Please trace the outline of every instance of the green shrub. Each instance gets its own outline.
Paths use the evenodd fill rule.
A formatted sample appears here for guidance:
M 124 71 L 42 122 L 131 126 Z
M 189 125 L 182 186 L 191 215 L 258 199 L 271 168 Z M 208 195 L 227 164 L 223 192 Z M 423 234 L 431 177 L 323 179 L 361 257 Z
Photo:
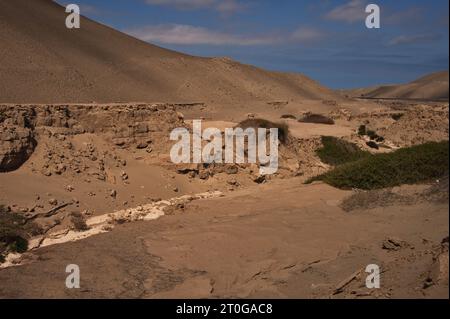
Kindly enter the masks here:
M 18 252 L 23 252 L 27 250 L 28 244 L 26 237 L 26 234 L 23 230 L 24 221 L 19 215 L 9 212 L 3 211 L 0 215 L 0 255 L 4 255 L 7 251 Z
M 449 174 L 449 145 L 448 141 L 438 143 L 433 142 L 398 150 L 392 153 L 379 154 L 366 157 L 359 160 L 341 165 L 330 171 L 322 175 L 313 178 L 306 182 L 321 180 L 335 187 L 343 189 L 349 189 L 354 188 L 367 190 L 398 186 L 404 184 L 412 184 L 422 182 L 426 182 Z
M 322 141 L 323 147 L 316 152 L 321 161 L 327 164 L 335 166 L 354 161 L 364 158 L 371 155 L 369 152 L 363 151 L 355 144 L 346 141 L 335 137 L 326 136 L 322 136 Z
M 27 223 L 26 219 L 19 214 L 10 211 L 0 204 L 0 261 L 4 260 L 5 253 L 14 252 L 24 253 L 28 248 L 28 238 L 32 235 L 39 233 L 40 229 L 33 223 Z
M 28 247 L 28 240 L 20 236 L 15 236 L 17 237 L 12 238 L 11 242 L 9 245 L 9 249 L 14 252 L 22 253 L 27 251 Z

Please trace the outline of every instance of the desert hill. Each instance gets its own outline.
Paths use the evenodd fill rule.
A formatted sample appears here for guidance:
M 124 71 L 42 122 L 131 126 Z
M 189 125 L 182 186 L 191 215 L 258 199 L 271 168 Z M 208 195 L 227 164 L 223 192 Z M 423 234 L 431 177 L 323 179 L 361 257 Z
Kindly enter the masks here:
M 168 50 L 146 43 L 86 18 L 81 18 L 81 28 L 69 30 L 65 26 L 66 13 L 64 8 L 51 0 L 0 0 L 0 40 L 2 44 L 0 51 L 0 102 L 12 103 L 127 102 L 132 101 L 155 102 L 189 102 L 193 101 L 235 103 L 233 102 L 311 99 L 338 99 L 337 94 L 301 74 L 286 74 L 266 71 L 252 66 L 241 64 L 225 58 L 205 58 L 195 57 Z
M 441 71 L 424 76 L 416 80 L 406 84 L 394 85 L 387 85 L 351 90 L 344 92 L 347 94 L 354 97 L 377 98 L 408 99 L 433 100 L 448 100 L 449 96 L 449 75 L 448 71 Z

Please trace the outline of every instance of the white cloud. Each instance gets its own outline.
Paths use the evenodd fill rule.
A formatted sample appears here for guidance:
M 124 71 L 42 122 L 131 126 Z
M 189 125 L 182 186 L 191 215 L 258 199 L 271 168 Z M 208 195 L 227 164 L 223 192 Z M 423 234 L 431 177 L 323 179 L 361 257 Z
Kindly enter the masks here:
M 127 33 L 144 41 L 164 44 L 199 45 L 224 45 L 247 46 L 272 45 L 283 43 L 305 43 L 314 41 L 322 38 L 326 35 L 318 30 L 311 28 L 307 28 L 303 27 L 298 29 L 293 32 L 284 34 L 276 33 L 272 33 L 261 35 L 245 35 L 229 33 L 212 30 L 206 28 L 187 25 L 169 24 L 171 25 L 158 25 L 126 30 Z
M 301 27 L 292 33 L 291 37 L 293 41 L 298 42 L 310 42 L 318 40 L 324 37 L 325 35 L 323 32 L 317 29 L 305 27 Z
M 419 22 L 422 22 L 424 14 L 423 9 L 418 7 L 412 7 L 405 10 L 400 11 L 392 13 L 384 18 L 384 23 L 394 25 L 415 25 Z
M 80 4 L 80 13 L 83 14 L 98 14 L 100 11 L 95 6 L 84 4 Z
M 226 14 L 230 14 L 244 10 L 248 6 L 234 0 L 227 0 L 225 1 L 219 1 L 221 2 L 216 5 L 216 10 L 222 13 Z
M 276 38 L 268 36 L 254 37 L 249 37 L 231 34 L 223 32 L 210 30 L 205 28 L 186 25 L 176 25 L 164 25 L 150 26 L 128 31 L 129 34 L 145 41 L 169 44 L 198 44 L 221 45 L 262 45 L 273 44 Z
M 101 13 L 101 10 L 100 10 L 96 7 L 95 6 L 83 3 L 80 3 L 76 4 L 80 7 L 80 11 L 81 15 L 90 14 L 97 14 Z M 58 3 L 62 6 L 65 7 L 72 3 L 74 3 L 70 1 L 55 1 Z
M 418 35 L 403 35 L 393 38 L 389 43 L 389 45 L 395 46 L 396 45 L 411 44 L 422 43 L 432 42 L 441 38 L 441 36 L 437 34 L 420 34 Z
M 242 10 L 246 8 L 246 5 L 242 3 L 237 0 L 146 0 L 146 3 L 152 5 L 162 5 L 176 8 L 177 9 L 189 10 L 200 9 L 212 9 L 224 14 L 229 14 L 237 12 Z
M 325 15 L 325 18 L 329 20 L 342 21 L 348 23 L 353 23 L 365 20 L 366 15 L 365 11 L 366 5 L 366 1 L 360 0 L 351 0 L 351 1 L 343 5 L 337 7 L 332 10 Z
M 216 0 L 146 0 L 146 3 L 153 5 L 162 5 L 171 6 L 182 9 L 194 9 L 208 7 L 212 5 L 215 1 Z

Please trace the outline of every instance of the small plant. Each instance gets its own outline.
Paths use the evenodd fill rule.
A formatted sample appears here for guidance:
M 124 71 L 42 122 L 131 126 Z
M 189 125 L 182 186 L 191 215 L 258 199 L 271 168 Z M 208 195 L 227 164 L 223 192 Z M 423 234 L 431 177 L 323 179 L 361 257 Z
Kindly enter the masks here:
M 360 125 L 358 129 L 358 135 L 361 136 L 365 136 L 366 134 L 366 126 L 364 125 Z

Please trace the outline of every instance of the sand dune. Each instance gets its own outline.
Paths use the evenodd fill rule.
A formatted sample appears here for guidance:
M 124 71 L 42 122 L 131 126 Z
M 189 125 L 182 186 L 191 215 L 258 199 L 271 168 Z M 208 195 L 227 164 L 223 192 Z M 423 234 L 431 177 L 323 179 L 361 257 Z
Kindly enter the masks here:
M 302 75 L 270 72 L 251 66 L 241 64 L 226 58 L 200 58 L 182 54 L 151 45 L 85 18 L 81 19 L 81 28 L 70 30 L 65 27 L 66 14 L 63 7 L 49 0 L 0 0 L 0 40 L 2 44 L 0 51 L 0 101 L 16 103 L 105 102 L 135 101 L 152 102 L 180 102 L 193 101 L 230 103 L 248 101 L 315 99 L 338 98 L 335 93 Z
M 434 100 L 448 100 L 449 96 L 449 75 L 448 71 L 441 71 L 424 76 L 410 83 L 397 85 L 388 85 L 357 89 L 344 92 L 347 94 L 354 97 L 377 98 L 409 99 Z

